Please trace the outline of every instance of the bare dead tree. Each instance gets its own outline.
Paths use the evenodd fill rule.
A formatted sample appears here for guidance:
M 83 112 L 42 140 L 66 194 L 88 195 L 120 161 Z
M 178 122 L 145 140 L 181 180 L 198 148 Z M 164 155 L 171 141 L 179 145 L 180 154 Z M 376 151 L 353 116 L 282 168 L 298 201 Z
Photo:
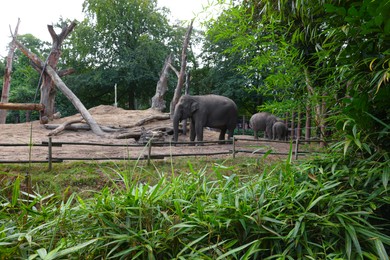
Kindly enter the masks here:
M 185 79 L 186 66 L 187 62 L 187 50 L 189 43 L 194 20 L 192 20 L 188 28 L 184 39 L 181 57 L 181 67 L 176 88 L 174 94 L 174 96 L 170 105 L 170 114 L 173 115 L 174 113 L 175 107 L 181 95 L 181 94 Z
M 3 87 L 2 91 L 1 102 L 6 103 L 9 101 L 9 96 L 11 80 L 12 64 L 14 55 L 15 47 L 16 49 L 15 41 L 18 34 L 18 30 L 20 22 L 19 18 L 15 29 L 14 33 L 13 35 L 11 29 L 10 29 L 12 37 L 12 40 L 9 45 L 9 49 L 8 53 L 7 60 L 4 77 Z M 0 109 L 0 124 L 6 124 L 7 110 Z
M 185 86 L 185 90 L 184 92 L 186 95 L 189 94 L 190 80 L 190 72 L 187 72 L 186 75 Z M 183 129 L 183 135 L 186 135 L 187 133 L 187 119 L 185 119 L 182 121 Z
M 170 54 L 167 58 L 165 62 L 158 82 L 156 88 L 156 92 L 154 96 L 152 98 L 152 104 L 151 108 L 161 112 L 166 108 L 166 101 L 164 100 L 164 96 L 168 89 L 168 82 L 169 70 L 172 66 L 171 67 L 172 59 L 172 54 Z
M 36 64 L 39 66 L 35 68 L 40 72 L 44 72 L 42 76 L 41 92 L 40 103 L 45 106 L 41 119 L 42 124 L 46 123 L 50 120 L 52 120 L 55 112 L 55 103 L 56 91 L 55 84 L 53 80 L 51 75 L 48 75 L 45 71 L 44 66 L 40 67 L 40 64 Z M 61 46 L 66 37 L 72 32 L 74 28 L 77 24 L 76 21 L 72 21 L 69 26 L 64 26 L 60 34 L 56 34 L 52 25 L 48 25 L 48 29 L 52 39 L 52 48 L 49 56 L 47 60 L 47 65 L 51 67 L 55 71 L 57 71 L 57 66 L 59 59 L 61 55 Z M 59 72 L 55 75 L 66 75 L 73 70 L 66 70 L 66 72 Z
M 46 64 L 41 60 L 40 60 L 38 56 L 31 52 L 24 46 L 16 40 L 15 43 L 18 49 L 20 49 L 36 66 L 44 69 L 44 73 L 50 77 L 50 79 L 57 88 L 61 90 L 64 95 L 69 99 L 85 120 L 90 126 L 94 133 L 100 136 L 105 136 L 105 134 L 78 98 L 65 84 L 57 74 L 55 70 L 48 64 Z

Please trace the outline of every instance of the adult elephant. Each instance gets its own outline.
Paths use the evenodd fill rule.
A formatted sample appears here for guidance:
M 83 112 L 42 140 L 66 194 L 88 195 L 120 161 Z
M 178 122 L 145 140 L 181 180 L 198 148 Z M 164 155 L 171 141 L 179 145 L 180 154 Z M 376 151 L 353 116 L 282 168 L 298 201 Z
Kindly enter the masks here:
M 232 138 L 235 129 L 237 124 L 238 114 L 238 110 L 234 101 L 226 97 L 217 95 L 201 95 L 195 96 L 187 95 L 183 95 L 179 100 L 175 108 L 173 119 L 174 137 L 174 141 L 177 142 L 178 138 L 178 132 L 179 122 L 184 119 L 191 118 L 190 127 L 190 140 L 194 141 L 196 136 L 197 141 L 203 141 L 203 128 L 206 127 L 220 129 L 219 140 L 224 140 L 226 132 L 228 131 L 228 139 Z
M 272 135 L 268 136 L 266 129 L 268 124 L 272 122 L 271 121 L 269 118 L 276 118 L 271 113 L 265 112 L 260 112 L 255 114 L 250 118 L 249 125 L 250 127 L 253 131 L 255 140 L 256 139 L 258 139 L 258 132 L 260 131 L 264 131 L 264 137 L 272 138 Z M 272 130 L 268 131 L 271 132 Z M 272 124 L 271 127 L 272 129 Z
M 286 140 L 288 132 L 287 126 L 286 126 L 284 122 L 280 121 L 278 121 L 274 123 L 272 127 L 273 139 L 274 141 L 275 139 L 282 140 Z

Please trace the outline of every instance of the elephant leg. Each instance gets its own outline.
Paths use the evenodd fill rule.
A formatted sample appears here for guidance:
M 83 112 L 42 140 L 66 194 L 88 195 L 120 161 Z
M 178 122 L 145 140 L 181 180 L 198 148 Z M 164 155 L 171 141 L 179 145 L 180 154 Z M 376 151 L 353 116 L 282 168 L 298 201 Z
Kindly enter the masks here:
M 198 141 L 203 141 L 203 125 L 199 123 L 196 123 L 195 121 L 195 129 L 197 140 Z
M 272 139 L 273 138 L 272 131 L 272 125 L 271 127 L 267 127 L 266 132 L 265 130 L 265 134 L 268 139 Z
M 195 141 L 196 134 L 195 127 L 195 123 L 192 119 L 191 121 L 190 126 L 190 141 Z
M 233 137 L 234 133 L 234 129 L 229 129 L 228 132 L 228 140 L 231 140 Z
M 225 140 L 225 135 L 227 130 L 225 129 L 221 129 L 220 131 L 219 140 Z

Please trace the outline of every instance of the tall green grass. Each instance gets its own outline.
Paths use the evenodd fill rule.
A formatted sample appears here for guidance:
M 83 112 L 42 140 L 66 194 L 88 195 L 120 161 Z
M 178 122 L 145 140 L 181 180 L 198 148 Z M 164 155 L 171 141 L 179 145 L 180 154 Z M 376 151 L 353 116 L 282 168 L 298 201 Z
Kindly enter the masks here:
M 157 166 L 153 169 L 139 166 L 123 169 L 112 167 L 103 167 L 99 169 L 110 181 L 105 187 L 93 192 L 91 196 L 83 197 L 76 193 L 66 196 L 55 194 L 25 194 L 19 177 L 15 179 L 12 189 L 4 188 L 0 190 L 1 207 L 0 212 L 0 259 L 60 259 L 64 258 L 85 259 L 388 259 L 390 244 L 388 216 L 380 213 L 389 208 L 388 180 L 390 172 L 390 162 L 387 153 L 354 153 L 354 158 L 348 157 L 341 147 L 335 147 L 334 152 L 320 155 L 307 161 L 291 162 L 291 158 L 273 165 L 264 165 L 260 168 L 258 163 L 265 162 L 267 158 L 256 163 L 229 166 L 225 163 L 197 163 L 196 159 L 183 170 L 177 171 L 173 166 L 165 171 Z M 155 177 L 144 179 L 143 174 Z
M 323 164 L 328 158 L 318 158 L 316 163 L 293 165 L 287 162 L 268 167 L 264 171 L 245 176 L 233 173 L 238 169 L 217 164 L 197 169 L 195 165 L 189 164 L 188 171 L 174 174 L 155 171 L 159 179 L 155 184 L 144 183 L 130 171 L 122 172 L 116 171 L 117 178 L 113 177 L 111 185 L 95 193 L 91 198 L 83 199 L 74 193 L 65 201 L 52 195 L 28 195 L 20 192 L 20 182 L 15 181 L 11 200 L 2 196 L 2 207 L 0 213 L 0 254 L 2 259 L 20 258 L 27 259 L 59 259 L 65 256 L 74 258 L 133 259 L 330 259 L 388 259 L 387 251 L 390 244 L 390 238 L 383 230 L 389 226 L 380 226 L 384 223 L 377 220 L 376 210 L 389 202 L 387 183 L 377 171 L 388 168 L 388 163 L 371 167 L 358 164 L 351 168 L 339 161 Z M 111 170 L 107 169 L 107 175 L 113 176 Z

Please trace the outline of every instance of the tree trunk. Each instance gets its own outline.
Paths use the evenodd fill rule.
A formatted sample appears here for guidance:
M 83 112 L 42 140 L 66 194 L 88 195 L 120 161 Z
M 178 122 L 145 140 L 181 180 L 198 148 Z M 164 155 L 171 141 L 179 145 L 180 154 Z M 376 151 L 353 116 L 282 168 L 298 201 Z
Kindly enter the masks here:
M 294 139 L 295 135 L 295 114 L 294 110 L 291 114 L 291 137 L 294 141 L 295 137 Z
M 306 141 L 310 141 L 311 135 L 311 109 L 310 105 L 307 105 L 306 110 L 306 116 L 305 133 L 305 139 Z
M 170 105 L 170 111 L 171 117 L 174 113 L 175 107 L 181 95 L 181 93 L 185 78 L 186 65 L 187 61 L 187 49 L 189 44 L 191 32 L 192 30 L 193 20 L 192 20 L 187 30 L 183 44 L 183 46 L 181 58 L 181 67 L 176 88 L 174 94 L 174 96 Z
M 36 65 L 43 68 L 48 75 L 50 75 L 51 79 L 57 87 L 57 88 L 61 90 L 64 95 L 68 98 L 80 113 L 85 120 L 91 127 L 92 131 L 96 134 L 100 136 L 104 136 L 105 134 L 78 98 L 65 84 L 50 65 L 45 65 L 45 63 L 38 58 L 34 53 L 32 53 L 20 43 L 17 41 L 15 41 L 16 46 Z
M 55 103 L 56 91 L 55 84 L 51 76 L 46 73 L 42 73 L 42 83 L 40 87 L 41 93 L 40 103 L 45 106 L 41 119 L 41 123 L 47 123 L 46 120 L 53 120 L 53 116 L 55 112 Z M 57 70 L 57 66 L 59 59 L 61 55 L 61 46 L 66 37 L 69 35 L 76 25 L 75 20 L 68 26 L 63 27 L 61 33 L 57 35 L 54 30 L 52 25 L 48 25 L 48 29 L 53 41 L 51 51 L 47 60 L 47 65 L 51 67 L 55 71 Z
M 135 96 L 134 89 L 136 88 L 131 88 L 133 89 L 129 89 L 128 96 L 128 106 L 129 110 L 134 110 L 136 108 L 135 101 Z
M 15 29 L 14 33 L 12 36 L 12 40 L 10 44 L 9 45 L 9 50 L 7 58 L 7 62 L 5 70 L 3 86 L 1 100 L 1 102 L 6 103 L 9 101 L 9 96 L 11 80 L 12 65 L 13 61 L 14 53 L 16 47 L 15 42 L 18 32 L 18 28 L 20 23 L 20 19 L 18 19 L 17 25 Z M 1 108 L 0 113 L 0 124 L 6 124 L 7 110 L 2 110 Z
M 33 104 L 23 103 L 6 103 L 0 102 L 0 109 L 9 110 L 31 110 L 40 111 L 44 110 L 44 106 L 41 104 L 37 104 L 31 103 Z
M 321 140 L 320 145 L 321 147 L 325 147 L 326 145 L 325 139 L 326 135 L 326 122 L 325 124 L 326 116 L 326 102 L 325 98 L 327 94 L 328 93 L 324 93 L 322 100 L 321 109 L 321 118 L 320 124 Z
M 157 110 L 161 112 L 166 108 L 166 101 L 164 100 L 164 96 L 166 93 L 168 89 L 168 80 L 170 65 L 172 62 L 172 54 L 170 54 L 167 58 L 165 62 L 158 82 L 156 88 L 156 92 L 154 96 L 152 98 L 152 103 L 151 108 Z
M 186 95 L 189 94 L 190 80 L 190 72 L 189 72 L 187 73 L 186 73 L 185 90 L 185 92 L 184 92 Z M 187 118 L 182 121 L 183 129 L 183 135 L 186 135 L 187 133 Z
M 296 135 L 296 139 L 298 139 L 298 141 L 301 137 L 301 126 L 302 116 L 300 107 L 299 106 L 298 113 L 297 128 Z

